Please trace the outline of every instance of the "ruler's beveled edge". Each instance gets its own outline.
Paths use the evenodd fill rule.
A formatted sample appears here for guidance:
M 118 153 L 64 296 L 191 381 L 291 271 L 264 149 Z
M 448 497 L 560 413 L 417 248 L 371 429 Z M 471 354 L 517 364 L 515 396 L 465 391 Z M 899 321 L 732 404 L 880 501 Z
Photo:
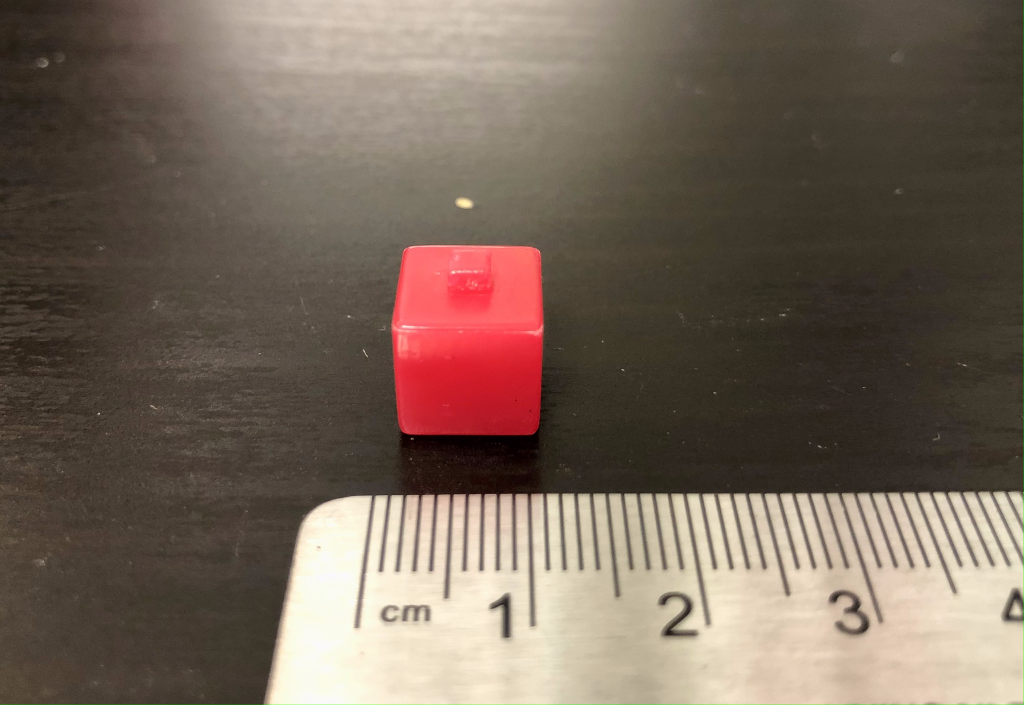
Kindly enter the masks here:
M 298 586 L 302 581 L 301 572 L 297 569 L 306 559 L 311 546 L 315 546 L 312 540 L 317 534 L 326 530 L 331 530 L 347 518 L 354 517 L 358 520 L 360 530 L 365 532 L 368 513 L 372 502 L 377 495 L 352 495 L 329 500 L 315 507 L 304 516 L 298 528 L 291 561 L 289 567 L 289 575 L 275 638 L 274 653 L 265 693 L 264 702 L 270 702 L 279 660 L 286 624 L 289 617 L 288 605 L 292 603 Z
M 341 508 L 341 505 L 346 505 L 364 503 L 368 505 L 372 498 L 380 495 L 350 495 L 326 501 L 315 507 L 304 516 L 300 524 L 296 547 L 304 532 L 317 522 L 338 516 L 336 510 Z

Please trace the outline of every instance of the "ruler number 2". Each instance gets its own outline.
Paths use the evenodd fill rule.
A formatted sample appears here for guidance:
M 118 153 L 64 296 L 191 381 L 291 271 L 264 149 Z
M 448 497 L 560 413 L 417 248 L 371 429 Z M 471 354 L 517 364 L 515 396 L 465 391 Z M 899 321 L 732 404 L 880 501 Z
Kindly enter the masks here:
M 666 624 L 661 633 L 663 637 L 693 637 L 697 636 L 697 630 L 683 630 L 677 629 L 677 626 L 690 615 L 693 605 L 691 598 L 680 592 L 669 592 L 664 594 L 659 598 L 658 603 L 661 606 L 665 606 L 671 599 L 679 599 L 682 603 L 682 610 Z
M 839 590 L 832 593 L 829 597 L 829 604 L 836 604 L 840 598 L 844 597 L 849 598 L 851 604 L 843 609 L 844 614 L 853 614 L 859 620 L 855 626 L 848 626 L 843 620 L 836 620 L 835 627 L 845 634 L 856 635 L 862 634 L 868 630 L 870 623 L 869 618 L 860 610 L 861 606 L 860 598 L 854 593 L 846 590 Z

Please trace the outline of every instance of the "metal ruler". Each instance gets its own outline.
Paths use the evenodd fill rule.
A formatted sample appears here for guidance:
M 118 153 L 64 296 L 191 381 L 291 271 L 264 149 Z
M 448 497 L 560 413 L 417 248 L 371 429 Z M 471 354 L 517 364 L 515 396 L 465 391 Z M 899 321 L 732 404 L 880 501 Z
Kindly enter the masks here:
M 827 494 L 539 494 L 352 497 L 329 502 L 308 515 L 300 531 L 267 697 L 270 702 L 1022 702 L 1022 497 L 1020 492 L 968 492 Z

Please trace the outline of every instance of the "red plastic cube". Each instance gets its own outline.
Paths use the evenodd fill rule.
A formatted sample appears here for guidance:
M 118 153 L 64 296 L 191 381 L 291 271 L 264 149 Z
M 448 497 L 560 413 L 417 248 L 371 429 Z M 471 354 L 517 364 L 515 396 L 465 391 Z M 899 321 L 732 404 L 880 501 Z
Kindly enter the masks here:
M 402 432 L 413 435 L 530 435 L 538 430 L 542 367 L 543 323 L 540 251 L 529 247 L 419 246 L 404 250 L 392 325 L 394 363 L 398 419 Z

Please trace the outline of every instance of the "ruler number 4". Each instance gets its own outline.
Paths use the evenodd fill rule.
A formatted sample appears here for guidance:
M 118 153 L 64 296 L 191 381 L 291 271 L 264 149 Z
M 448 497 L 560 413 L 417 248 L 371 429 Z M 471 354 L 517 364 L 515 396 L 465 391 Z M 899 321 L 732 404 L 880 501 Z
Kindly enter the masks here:
M 861 606 L 860 598 L 854 593 L 846 590 L 839 590 L 832 593 L 829 597 L 829 604 L 835 604 L 843 597 L 849 598 L 851 604 L 843 609 L 844 614 L 848 614 L 855 615 L 858 621 L 854 626 L 849 626 L 842 620 L 836 620 L 835 627 L 845 634 L 856 635 L 862 634 L 868 630 L 870 623 L 868 616 L 860 610 Z

